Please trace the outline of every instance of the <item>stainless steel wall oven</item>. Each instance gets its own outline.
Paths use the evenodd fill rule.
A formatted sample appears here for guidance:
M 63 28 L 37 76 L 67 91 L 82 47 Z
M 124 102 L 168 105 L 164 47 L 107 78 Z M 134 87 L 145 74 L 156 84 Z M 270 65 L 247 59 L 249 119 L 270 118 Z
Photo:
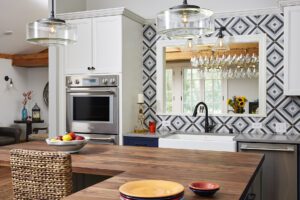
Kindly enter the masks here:
M 67 127 L 68 131 L 73 131 L 77 133 L 89 135 L 93 140 L 98 141 L 112 143 L 118 143 L 119 127 L 119 87 L 118 89 L 119 80 L 117 75 L 93 75 L 89 76 L 66 76 L 67 90 Z

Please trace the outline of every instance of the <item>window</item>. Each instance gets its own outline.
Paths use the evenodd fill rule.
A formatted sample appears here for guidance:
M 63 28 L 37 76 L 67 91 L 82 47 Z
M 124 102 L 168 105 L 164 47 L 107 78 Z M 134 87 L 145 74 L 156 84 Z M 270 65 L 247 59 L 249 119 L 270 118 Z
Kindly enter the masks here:
M 201 101 L 206 103 L 211 114 L 220 114 L 226 112 L 226 101 L 223 100 L 227 98 L 226 96 L 227 86 L 227 81 L 220 78 L 218 72 L 207 72 L 204 74 L 199 68 L 183 67 L 173 67 L 166 69 L 166 112 L 173 113 L 179 113 L 192 114 L 197 103 Z

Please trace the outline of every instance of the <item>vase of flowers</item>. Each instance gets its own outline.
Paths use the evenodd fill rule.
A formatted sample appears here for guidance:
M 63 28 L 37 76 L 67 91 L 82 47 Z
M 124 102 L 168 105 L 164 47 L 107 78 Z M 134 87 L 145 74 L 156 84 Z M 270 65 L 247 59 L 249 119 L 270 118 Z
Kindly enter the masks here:
M 28 112 L 26 107 L 27 103 L 31 100 L 32 96 L 32 91 L 27 91 L 29 92 L 24 92 L 23 94 L 24 100 L 22 101 L 23 107 L 21 115 L 22 115 L 22 120 L 25 121 L 27 120 L 28 116 Z
M 247 100 L 248 99 L 244 96 L 236 96 L 232 97 L 233 98 L 227 100 L 227 105 L 231 106 L 233 108 L 233 112 L 236 113 L 244 113 L 245 111 L 244 107 L 245 107 Z

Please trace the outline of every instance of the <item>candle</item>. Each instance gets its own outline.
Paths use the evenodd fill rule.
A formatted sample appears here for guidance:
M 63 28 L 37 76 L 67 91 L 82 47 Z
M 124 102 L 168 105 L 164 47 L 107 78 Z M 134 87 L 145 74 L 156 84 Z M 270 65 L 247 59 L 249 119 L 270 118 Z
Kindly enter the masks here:
M 144 103 L 144 95 L 142 94 L 138 94 L 138 103 Z

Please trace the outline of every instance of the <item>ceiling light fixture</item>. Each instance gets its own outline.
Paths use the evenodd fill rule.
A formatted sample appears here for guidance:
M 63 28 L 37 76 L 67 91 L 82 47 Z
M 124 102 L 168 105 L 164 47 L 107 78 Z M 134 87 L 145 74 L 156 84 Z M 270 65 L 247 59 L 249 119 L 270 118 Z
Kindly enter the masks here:
M 214 32 L 214 25 L 213 12 L 210 10 L 201 8 L 195 5 L 188 5 L 187 0 L 183 0 L 183 4 L 171 8 L 158 14 L 156 19 L 157 29 L 158 34 L 173 39 L 179 39 L 186 38 L 184 39 L 195 38 L 204 35 L 210 34 Z
M 224 36 L 223 31 L 226 31 L 226 27 L 220 27 L 219 31 L 217 35 L 218 36 L 217 40 L 215 44 L 212 48 L 212 51 L 226 51 L 230 50 L 228 43 L 224 40 Z
M 27 25 L 27 38 L 26 40 L 31 43 L 40 45 L 44 46 L 53 45 L 66 45 L 71 44 L 76 42 L 77 38 L 77 30 L 76 26 L 68 24 L 63 20 L 55 18 L 54 9 L 54 0 L 52 0 L 52 8 L 50 18 L 40 19 Z

